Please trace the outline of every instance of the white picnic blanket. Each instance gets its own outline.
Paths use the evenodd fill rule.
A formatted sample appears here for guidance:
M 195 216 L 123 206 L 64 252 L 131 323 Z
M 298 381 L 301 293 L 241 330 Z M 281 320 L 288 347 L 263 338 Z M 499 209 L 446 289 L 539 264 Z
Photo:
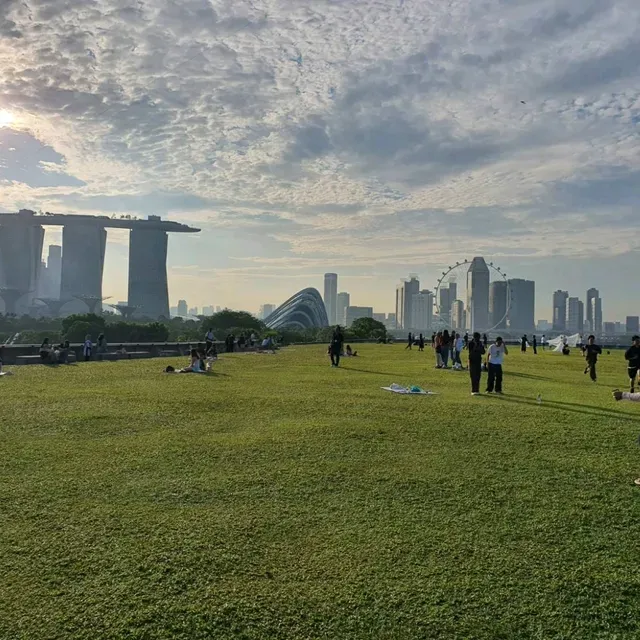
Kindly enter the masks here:
M 394 383 L 387 387 L 381 387 L 381 389 L 387 391 L 398 394 L 409 395 L 436 395 L 434 392 L 422 389 L 418 387 L 405 387 L 398 384 Z

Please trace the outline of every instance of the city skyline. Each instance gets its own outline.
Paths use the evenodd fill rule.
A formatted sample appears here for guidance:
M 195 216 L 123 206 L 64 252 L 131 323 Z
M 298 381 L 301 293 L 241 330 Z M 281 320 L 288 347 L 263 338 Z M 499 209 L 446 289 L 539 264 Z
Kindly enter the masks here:
M 560 287 L 582 297 L 589 286 L 602 291 L 609 318 L 637 313 L 627 290 L 639 256 L 640 228 L 636 222 L 640 167 L 636 136 L 640 113 L 640 74 L 634 62 L 640 6 L 627 0 L 548 2 L 423 3 L 412 0 L 394 3 L 322 3 L 312 9 L 304 3 L 227 3 L 186 0 L 176 12 L 167 0 L 133 4 L 130 13 L 113 11 L 111 1 L 97 0 L 87 12 L 80 6 L 26 0 L 5 5 L 0 51 L 0 209 L 13 212 L 23 208 L 71 214 L 155 214 L 203 229 L 199 237 L 171 239 L 168 252 L 168 287 L 201 307 L 211 298 L 231 308 L 256 307 L 265 299 L 280 300 L 307 283 L 317 284 L 325 271 L 340 272 L 342 289 L 358 293 L 358 303 L 392 311 L 387 294 L 406 273 L 419 272 L 423 286 L 433 289 L 437 274 L 455 259 L 480 254 L 504 267 L 510 277 L 535 279 L 538 316 L 550 318 L 549 294 Z M 115 300 L 127 300 L 127 232 L 107 231 L 103 292 Z M 60 244 L 60 236 L 47 232 L 45 244 Z

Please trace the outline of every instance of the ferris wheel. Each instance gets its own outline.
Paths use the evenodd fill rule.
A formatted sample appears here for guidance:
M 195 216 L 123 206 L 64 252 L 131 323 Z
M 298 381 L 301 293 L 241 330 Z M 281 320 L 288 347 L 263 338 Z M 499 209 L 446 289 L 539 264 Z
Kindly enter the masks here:
M 434 294 L 435 299 L 434 304 L 435 315 L 438 323 L 444 327 L 450 326 L 451 320 L 449 316 L 450 310 L 442 309 L 440 303 L 440 291 L 445 285 L 456 279 L 455 276 L 463 271 L 465 276 L 472 261 L 466 260 L 458 262 L 444 270 L 438 279 Z M 490 276 L 490 282 L 504 282 L 506 293 L 506 300 L 504 313 L 500 319 L 491 326 L 481 330 L 490 333 L 501 327 L 508 317 L 512 301 L 512 293 L 506 273 L 498 266 L 491 262 L 485 263 L 489 270 Z

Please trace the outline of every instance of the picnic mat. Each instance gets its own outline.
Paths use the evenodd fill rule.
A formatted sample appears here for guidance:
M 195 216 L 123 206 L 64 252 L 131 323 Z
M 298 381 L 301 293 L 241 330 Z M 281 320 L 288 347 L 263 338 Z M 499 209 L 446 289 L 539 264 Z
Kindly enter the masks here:
M 436 395 L 433 391 L 424 390 L 417 386 L 405 387 L 401 385 L 394 383 L 387 387 L 381 387 L 381 389 L 387 391 L 398 394 L 407 395 Z

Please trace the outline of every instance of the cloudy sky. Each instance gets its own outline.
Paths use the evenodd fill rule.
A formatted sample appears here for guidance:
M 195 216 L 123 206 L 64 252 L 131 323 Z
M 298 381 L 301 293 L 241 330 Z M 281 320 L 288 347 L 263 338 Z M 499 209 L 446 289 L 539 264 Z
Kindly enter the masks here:
M 638 275 L 640 228 L 634 208 L 640 200 L 640 2 L 634 0 L 113 0 L 0 0 L 0 210 L 27 208 L 59 212 L 157 214 L 202 228 L 202 234 L 170 238 L 170 299 L 256 310 L 262 302 L 280 302 L 304 285 L 322 287 L 322 273 L 337 270 L 353 302 L 392 312 L 396 281 L 412 272 L 432 289 L 443 264 L 480 254 L 502 265 L 509 275 L 537 280 L 538 318 L 548 318 L 552 290 L 561 287 L 582 298 L 590 285 L 602 289 L 605 320 L 640 312 L 637 295 L 624 294 Z M 110 231 L 104 293 L 126 300 L 127 236 Z

